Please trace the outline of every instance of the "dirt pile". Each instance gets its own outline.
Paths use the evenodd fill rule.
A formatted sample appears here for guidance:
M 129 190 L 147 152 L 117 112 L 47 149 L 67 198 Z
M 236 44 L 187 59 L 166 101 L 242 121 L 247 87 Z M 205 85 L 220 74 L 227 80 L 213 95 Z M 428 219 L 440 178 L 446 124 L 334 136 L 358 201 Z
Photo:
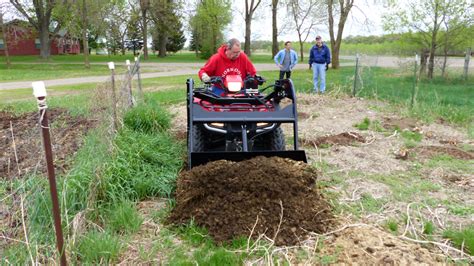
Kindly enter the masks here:
M 421 146 L 413 149 L 417 156 L 417 158 L 428 159 L 441 155 L 448 155 L 454 158 L 462 160 L 474 160 L 474 153 L 470 152 L 464 151 L 455 147 L 445 146 Z
M 21 176 L 33 172 L 46 173 L 43 161 L 44 156 L 42 148 L 42 141 L 38 121 L 38 112 L 27 113 L 20 116 L 16 116 L 12 113 L 8 112 L 0 112 L 0 178 L 9 178 Z M 67 161 L 68 156 L 72 155 L 77 151 L 81 144 L 83 135 L 91 128 L 95 127 L 96 122 L 82 117 L 71 116 L 65 109 L 49 109 L 48 114 L 50 124 L 54 158 L 55 158 L 56 171 L 61 172 L 68 168 Z
M 363 143 L 365 142 L 365 138 L 359 134 L 354 132 L 345 132 L 335 135 L 325 136 L 314 139 L 303 138 L 301 139 L 300 140 L 303 146 L 321 147 L 325 145 L 338 145 L 347 146 L 354 145 L 355 142 Z
M 169 218 L 169 222 L 176 224 L 188 223 L 192 218 L 197 225 L 207 228 L 210 235 L 218 242 L 225 242 L 240 236 L 251 236 L 255 239 L 263 234 L 274 241 L 276 245 L 293 245 L 304 239 L 308 232 L 322 233 L 327 231 L 333 222 L 333 218 L 330 207 L 317 190 L 316 185 L 317 171 L 303 163 L 276 157 L 269 158 L 263 157 L 257 157 L 251 160 L 236 163 L 222 160 L 213 162 L 182 173 L 178 180 L 176 196 L 176 206 Z

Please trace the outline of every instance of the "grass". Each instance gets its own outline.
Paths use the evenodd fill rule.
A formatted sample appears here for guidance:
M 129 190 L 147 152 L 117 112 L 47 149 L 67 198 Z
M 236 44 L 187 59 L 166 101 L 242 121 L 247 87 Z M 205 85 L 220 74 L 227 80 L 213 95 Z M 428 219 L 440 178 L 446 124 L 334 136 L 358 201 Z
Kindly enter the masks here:
M 367 118 L 364 118 L 362 122 L 355 124 L 354 123 L 354 127 L 358 128 L 360 130 L 368 130 L 370 125 L 370 119 L 366 117 Z
M 113 232 L 121 234 L 129 234 L 137 232 L 142 224 L 143 220 L 135 208 L 135 204 L 127 200 L 125 200 L 114 204 L 106 208 L 106 214 L 104 218 L 109 229 Z
M 82 263 L 89 264 L 111 264 L 117 260 L 121 250 L 123 247 L 118 237 L 111 234 L 107 232 L 90 231 L 79 240 L 77 247 L 77 261 Z
M 472 255 L 474 255 L 474 225 L 471 225 L 461 230 L 455 229 L 449 229 L 443 232 L 443 237 L 444 237 L 451 240 L 454 244 L 456 247 L 460 248 L 464 247 L 465 251 Z

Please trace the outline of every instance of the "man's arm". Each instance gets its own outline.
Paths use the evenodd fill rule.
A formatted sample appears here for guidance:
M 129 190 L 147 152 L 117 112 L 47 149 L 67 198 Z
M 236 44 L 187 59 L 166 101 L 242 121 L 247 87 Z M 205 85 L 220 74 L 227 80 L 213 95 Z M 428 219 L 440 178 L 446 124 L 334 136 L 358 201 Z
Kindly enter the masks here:
M 294 63 L 293 61 L 291 66 L 290 69 L 294 68 L 294 67 L 298 62 L 298 56 L 296 52 L 294 51 L 292 51 L 294 55 L 294 60 L 295 58 Z
M 279 60 L 280 52 L 280 51 L 275 55 L 274 60 L 277 66 L 280 66 Z
M 216 57 L 212 56 L 211 57 L 205 65 L 199 70 L 198 75 L 201 80 L 202 80 L 203 77 L 202 77 L 204 73 L 208 75 L 206 76 L 211 76 L 215 75 L 215 71 L 216 67 L 215 58 Z

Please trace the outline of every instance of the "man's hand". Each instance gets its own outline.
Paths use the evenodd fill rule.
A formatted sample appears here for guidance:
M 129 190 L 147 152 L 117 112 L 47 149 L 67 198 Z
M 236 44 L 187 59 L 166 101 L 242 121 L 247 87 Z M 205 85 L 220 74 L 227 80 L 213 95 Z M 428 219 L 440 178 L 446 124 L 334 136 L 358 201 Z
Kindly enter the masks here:
M 312 67 L 311 63 L 310 65 L 309 63 L 309 69 L 313 68 Z
M 278 64 L 278 66 L 281 70 L 283 67 L 283 65 L 282 64 Z
M 326 72 L 328 69 L 328 65 L 330 64 L 327 63 L 325 68 Z
M 211 78 L 206 74 L 208 73 L 203 73 L 201 77 L 201 80 L 206 83 L 210 82 L 211 80 Z

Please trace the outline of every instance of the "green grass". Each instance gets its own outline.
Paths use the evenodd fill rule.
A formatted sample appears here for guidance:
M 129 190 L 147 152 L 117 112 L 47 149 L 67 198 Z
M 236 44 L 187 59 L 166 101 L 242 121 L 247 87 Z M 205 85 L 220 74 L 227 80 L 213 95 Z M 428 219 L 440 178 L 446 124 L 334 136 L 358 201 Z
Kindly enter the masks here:
M 474 256 L 474 225 L 472 225 L 460 230 L 454 229 L 450 229 L 443 232 L 443 237 L 444 237 L 451 240 L 458 248 L 464 247 L 465 251 L 470 254 Z
M 387 220 L 385 224 L 386 227 L 393 233 L 397 233 L 398 231 L 398 222 L 394 219 L 393 218 L 388 220 Z
M 364 118 L 362 122 L 352 125 L 360 130 L 368 130 L 371 123 L 370 124 L 370 119 L 366 117 L 367 118 Z
M 116 203 L 110 206 L 106 210 L 105 221 L 111 231 L 122 234 L 129 234 L 134 233 L 138 231 L 143 221 L 136 209 L 135 204 L 129 201 L 125 200 L 124 201 Z
M 120 252 L 123 246 L 118 237 L 111 234 L 107 232 L 90 231 L 79 240 L 77 247 L 77 260 L 83 264 L 111 264 L 115 262 L 118 258 Z

